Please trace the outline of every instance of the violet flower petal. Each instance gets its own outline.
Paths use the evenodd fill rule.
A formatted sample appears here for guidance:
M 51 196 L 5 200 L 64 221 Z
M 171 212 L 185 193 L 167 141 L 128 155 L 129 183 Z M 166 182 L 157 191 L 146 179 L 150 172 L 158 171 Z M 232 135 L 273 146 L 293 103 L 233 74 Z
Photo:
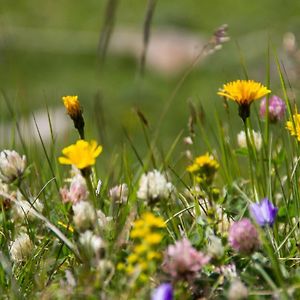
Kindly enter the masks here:
M 163 283 L 154 290 L 152 295 L 151 300 L 173 300 L 173 292 L 172 285 L 169 283 Z

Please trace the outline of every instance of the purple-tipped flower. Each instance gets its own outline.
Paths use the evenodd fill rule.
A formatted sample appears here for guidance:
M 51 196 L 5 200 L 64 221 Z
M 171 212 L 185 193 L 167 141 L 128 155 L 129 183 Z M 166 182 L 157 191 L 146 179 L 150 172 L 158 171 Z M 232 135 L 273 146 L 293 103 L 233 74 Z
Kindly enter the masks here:
M 250 205 L 250 211 L 251 215 L 258 225 L 262 226 L 262 227 L 267 225 L 271 227 L 274 223 L 278 210 L 278 208 L 273 205 L 268 199 L 269 198 L 263 198 L 260 203 L 254 203 Z
M 244 218 L 238 222 L 234 222 L 231 226 L 229 230 L 229 242 L 232 248 L 236 251 L 245 254 L 250 254 L 255 251 L 258 247 L 260 243 L 259 240 L 258 233 L 255 227 L 248 218 Z
M 185 280 L 189 280 L 195 278 L 203 266 L 209 262 L 210 258 L 201 252 L 198 251 L 193 247 L 188 239 L 184 238 L 184 239 L 175 242 L 175 245 L 169 245 L 165 253 L 164 260 L 162 266 L 163 270 L 170 275 L 173 279 L 178 280 L 182 279 Z
M 173 300 L 173 292 L 172 285 L 169 283 L 164 283 L 159 286 L 154 290 L 152 295 L 151 300 Z
M 286 108 L 285 102 L 279 97 L 275 95 L 274 95 L 269 98 L 269 118 L 270 122 L 276 123 L 278 121 L 282 120 L 284 116 Z M 266 98 L 265 98 L 261 101 L 260 108 L 260 114 L 261 118 L 265 118 L 266 110 Z

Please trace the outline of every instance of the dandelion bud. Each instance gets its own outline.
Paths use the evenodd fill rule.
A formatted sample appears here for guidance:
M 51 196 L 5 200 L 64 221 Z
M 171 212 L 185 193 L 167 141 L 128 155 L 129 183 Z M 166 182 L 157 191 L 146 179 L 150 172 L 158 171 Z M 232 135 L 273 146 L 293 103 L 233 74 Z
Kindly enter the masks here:
M 70 189 L 69 190 L 65 187 L 62 189 L 60 189 L 60 193 L 63 201 L 65 203 L 70 202 L 74 204 L 80 201 L 83 201 L 87 199 L 89 194 L 86 184 L 86 182 L 83 176 L 79 174 L 77 174 L 77 175 L 73 177 L 70 185 Z
M 24 154 L 22 157 L 15 151 L 13 150 L 3 150 L 0 154 L 0 175 L 3 181 L 7 183 L 11 183 L 18 178 L 20 179 L 22 176 L 24 172 L 26 165 L 26 158 Z
M 116 186 L 115 186 L 109 190 L 109 195 L 113 202 L 118 203 L 126 203 L 128 198 L 128 188 L 127 184 L 124 183 Z
M 33 249 L 33 245 L 28 235 L 24 233 L 22 234 L 21 234 L 13 241 L 11 245 L 10 252 L 11 257 L 14 262 L 21 262 L 26 260 L 31 254 Z
M 184 238 L 183 240 L 175 242 L 175 245 L 170 245 L 165 252 L 164 261 L 162 265 L 163 270 L 168 274 L 174 279 L 179 280 L 179 279 L 186 280 L 194 279 L 197 275 L 197 274 L 205 264 L 207 264 L 210 259 L 209 257 L 198 251 L 193 247 L 188 239 Z
M 78 100 L 78 96 L 66 96 L 62 97 L 63 102 L 69 116 L 70 116 L 74 123 L 74 126 L 78 131 L 80 135 L 81 139 L 84 139 L 84 121 L 82 113 L 82 108 L 81 110 L 80 104 Z
M 278 121 L 282 120 L 284 116 L 286 108 L 285 102 L 282 99 L 275 95 L 274 95 L 269 98 L 269 111 L 268 109 L 269 118 L 270 122 L 275 123 Z M 267 111 L 266 106 L 266 98 L 265 98 L 261 101 L 260 108 L 260 116 L 261 118 L 265 118 L 266 112 Z
M 237 300 L 248 299 L 248 290 L 246 286 L 238 279 L 236 279 L 236 280 L 232 282 L 228 291 L 228 299 L 231 300 Z
M 259 240 L 258 233 L 255 227 L 251 222 L 249 219 L 245 218 L 235 223 L 234 222 L 231 226 L 229 230 L 229 242 L 232 248 L 236 251 L 245 254 L 252 254 L 258 247 L 260 243 Z
M 91 228 L 95 224 L 96 218 L 96 214 L 94 209 L 90 203 L 85 201 L 80 201 L 72 206 L 74 213 L 73 220 L 75 225 L 78 229 L 82 231 Z
M 139 189 L 137 193 L 138 198 L 145 200 L 146 200 L 151 204 L 153 204 L 161 199 L 165 199 L 169 198 L 171 194 L 174 189 L 174 186 L 169 182 L 167 180 L 163 174 L 156 170 L 152 171 L 147 173 L 148 174 L 143 174 L 140 180 L 139 185 Z
M 172 300 L 173 298 L 173 292 L 172 285 L 169 283 L 163 283 L 154 290 L 152 296 L 151 295 L 151 300 Z

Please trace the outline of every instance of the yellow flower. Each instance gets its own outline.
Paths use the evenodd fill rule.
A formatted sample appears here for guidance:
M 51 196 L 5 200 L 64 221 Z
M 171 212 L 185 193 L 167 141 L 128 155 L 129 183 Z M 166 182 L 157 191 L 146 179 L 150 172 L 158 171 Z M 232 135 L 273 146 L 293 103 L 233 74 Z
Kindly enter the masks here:
M 196 179 L 200 182 L 206 181 L 205 182 L 210 184 L 212 181 L 215 174 L 219 167 L 219 163 L 215 160 L 213 156 L 208 153 L 204 154 L 204 155 L 196 157 L 192 165 L 187 166 L 187 171 L 191 173 L 196 175 Z
M 157 233 L 152 233 L 148 235 L 147 235 L 144 237 L 146 242 L 151 245 L 159 244 L 161 241 L 163 237 L 161 234 Z
M 244 121 L 249 117 L 250 113 L 250 104 L 255 100 L 257 100 L 270 93 L 271 91 L 264 86 L 260 83 L 252 80 L 237 80 L 223 85 L 223 87 L 218 93 L 218 95 L 223 96 L 236 102 L 239 106 L 239 114 Z
M 287 121 L 286 124 L 286 128 L 291 132 L 289 133 L 293 136 L 296 136 L 298 141 L 300 141 L 300 114 L 294 114 L 293 117 L 293 121 Z
M 142 215 L 142 219 L 144 219 L 144 221 L 147 225 L 148 226 L 154 226 L 152 227 L 162 228 L 166 227 L 166 225 L 163 219 L 159 217 L 157 217 L 151 213 L 149 212 L 147 212 Z
M 77 118 L 82 112 L 79 101 L 78 100 L 78 96 L 65 96 L 63 97 L 62 98 L 63 102 L 68 114 L 69 114 L 72 119 Z
M 197 172 L 204 168 L 209 169 L 215 170 L 215 171 L 219 168 L 219 164 L 218 163 L 214 158 L 213 156 L 208 153 L 204 154 L 204 155 L 196 157 L 193 164 L 187 167 L 187 171 L 191 173 Z
M 98 146 L 96 141 L 92 140 L 90 143 L 84 140 L 78 140 L 76 143 L 69 146 L 63 149 L 62 152 L 65 157 L 59 157 L 59 162 L 62 164 L 70 164 L 74 165 L 79 169 L 83 169 L 87 167 L 91 166 L 95 164 L 95 159 L 99 156 L 102 151 L 102 146 L 100 145 Z
M 237 80 L 223 85 L 223 89 L 218 92 L 218 95 L 223 96 L 232 100 L 238 103 L 239 104 L 250 104 L 255 100 L 259 99 L 264 96 L 270 93 L 271 91 L 269 90 L 264 86 L 260 83 L 252 80 Z

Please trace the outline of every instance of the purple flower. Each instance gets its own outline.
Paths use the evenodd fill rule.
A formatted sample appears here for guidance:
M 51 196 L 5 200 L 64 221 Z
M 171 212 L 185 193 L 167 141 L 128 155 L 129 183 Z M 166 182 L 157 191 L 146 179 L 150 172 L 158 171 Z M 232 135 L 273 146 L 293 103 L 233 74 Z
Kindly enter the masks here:
M 278 121 L 282 120 L 284 116 L 286 108 L 285 102 L 279 97 L 275 95 L 274 95 L 269 98 L 269 118 L 270 122 L 276 123 Z M 266 98 L 265 98 L 261 101 L 260 108 L 260 114 L 261 118 L 265 118 L 266 110 Z
M 232 248 L 236 251 L 245 254 L 250 254 L 254 252 L 258 247 L 260 243 L 259 240 L 258 233 L 255 227 L 248 218 L 244 218 L 238 222 L 234 222 L 231 226 L 229 230 L 229 242 Z
M 172 300 L 173 298 L 173 292 L 172 285 L 168 283 L 164 283 L 159 286 L 154 290 L 152 295 L 151 300 Z
M 278 208 L 273 205 L 268 199 L 269 198 L 263 198 L 260 203 L 254 203 L 250 205 L 250 211 L 251 215 L 259 225 L 263 227 L 267 225 L 272 226 L 274 223 L 278 210 Z

